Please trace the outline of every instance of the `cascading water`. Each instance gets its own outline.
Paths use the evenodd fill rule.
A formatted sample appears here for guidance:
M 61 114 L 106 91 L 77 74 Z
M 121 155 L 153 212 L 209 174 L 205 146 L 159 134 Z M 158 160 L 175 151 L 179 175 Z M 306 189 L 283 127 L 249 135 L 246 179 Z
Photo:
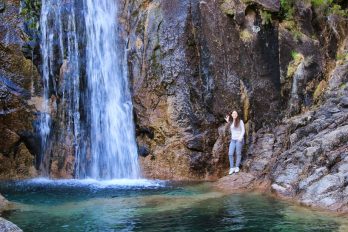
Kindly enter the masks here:
M 87 40 L 87 64 L 88 88 L 90 93 L 91 103 L 91 135 L 92 141 L 91 145 L 92 161 L 92 177 L 99 178 L 122 178 L 126 177 L 135 178 L 139 176 L 137 151 L 134 130 L 131 98 L 127 83 L 127 76 L 125 70 L 124 54 L 125 48 L 121 49 L 122 45 L 117 43 L 117 8 L 116 1 L 104 0 L 85 0 L 86 12 L 85 18 L 86 22 Z
M 74 144 L 78 146 L 79 142 L 77 141 L 80 123 L 79 104 L 79 57 L 74 8 L 73 3 L 63 5 L 63 0 L 42 0 L 41 21 L 40 20 L 41 33 L 42 71 L 44 90 L 43 113 L 41 117 L 40 125 L 40 129 L 42 141 L 42 150 L 43 154 L 40 168 L 43 175 L 47 176 L 49 173 L 49 168 L 50 158 L 55 149 L 56 143 L 65 143 L 68 147 Z M 60 127 L 59 133 L 53 135 L 51 130 L 52 124 L 52 117 L 53 113 L 59 120 L 55 127 Z M 79 150 L 78 147 L 74 147 L 76 156 Z M 66 16 L 66 21 L 61 19 Z M 56 106 L 58 101 L 60 107 Z M 67 154 L 61 154 L 63 157 Z
M 41 14 L 41 31 L 42 71 L 44 87 L 44 104 L 40 124 L 40 129 L 42 140 L 42 154 L 41 170 L 44 175 L 48 175 L 51 163 L 50 159 L 54 156 L 65 157 L 74 157 L 74 178 L 114 179 L 119 178 L 139 178 L 138 157 L 134 129 L 131 96 L 128 88 L 124 44 L 118 40 L 117 6 L 116 1 L 104 0 L 86 0 L 80 1 L 70 0 L 43 0 Z

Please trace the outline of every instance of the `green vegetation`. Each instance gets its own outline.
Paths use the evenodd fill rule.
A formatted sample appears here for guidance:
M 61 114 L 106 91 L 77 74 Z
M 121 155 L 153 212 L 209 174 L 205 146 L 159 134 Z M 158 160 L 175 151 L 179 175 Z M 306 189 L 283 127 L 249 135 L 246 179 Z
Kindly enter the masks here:
M 330 6 L 333 2 L 333 0 L 311 0 L 311 3 L 313 7 L 326 7 Z
M 288 78 L 292 77 L 295 73 L 297 69 L 297 68 L 304 59 L 304 56 L 302 54 L 295 51 L 292 51 L 291 54 L 293 60 L 289 63 L 287 71 L 287 76 Z
M 20 14 L 23 16 L 28 24 L 28 28 L 32 30 L 38 30 L 39 28 L 39 21 L 41 9 L 41 0 L 23 0 Z
M 245 29 L 241 31 L 240 34 L 240 39 L 244 42 L 250 42 L 252 40 L 253 36 L 247 29 Z
M 295 19 L 295 15 L 297 15 L 298 7 L 302 7 L 303 3 L 305 7 L 311 7 L 315 17 L 320 18 L 323 20 L 328 20 L 328 23 L 331 28 L 333 32 L 337 34 L 337 30 L 336 26 L 337 16 L 347 18 L 348 16 L 348 9 L 342 9 L 341 4 L 344 0 L 303 0 L 300 2 L 297 0 L 280 0 L 281 7 L 278 16 L 280 20 L 287 30 L 291 32 L 295 41 L 300 41 L 303 36 L 303 34 L 297 24 L 298 19 Z M 316 39 L 316 35 L 306 35 Z
M 348 17 L 348 10 L 346 10 L 342 9 L 340 5 L 334 4 L 330 9 L 331 14 L 337 15 L 343 17 Z
M 261 9 L 260 14 L 262 20 L 262 24 L 264 25 L 271 24 L 272 22 L 272 17 L 271 13 L 270 13 L 266 11 L 262 10 Z
M 293 59 L 293 60 L 298 61 L 299 61 L 303 58 L 302 54 L 299 53 L 295 51 L 291 51 L 291 55 Z
M 348 11 L 343 9 L 342 9 L 341 5 L 337 4 L 337 1 L 329 0 L 311 0 L 312 7 L 313 7 L 316 12 L 324 16 L 333 15 L 335 15 L 343 17 L 347 17 L 348 15 Z
M 322 80 L 318 85 L 315 90 L 313 94 L 313 98 L 316 102 L 317 101 L 323 92 L 324 92 L 327 87 L 327 82 L 324 80 Z
M 301 39 L 302 33 L 301 31 L 296 28 L 296 29 L 291 31 L 294 39 L 295 41 L 299 41 Z
M 293 38 L 295 41 L 299 41 L 301 38 L 302 37 L 302 33 L 298 28 L 295 21 L 285 20 L 283 22 L 283 26 L 292 34 Z
M 344 52 L 346 53 L 337 53 L 336 58 L 336 60 L 340 61 L 340 60 L 344 61 L 342 60 L 348 60 L 348 52 Z
M 346 9 L 342 9 L 341 5 L 339 3 L 342 1 L 326 0 L 303 0 L 307 3 L 310 3 L 314 11 L 315 10 L 320 16 L 337 15 L 343 17 L 348 17 L 348 12 Z M 292 20 L 294 19 L 295 9 L 295 4 L 296 0 L 280 0 L 281 7 L 280 14 L 280 18 L 284 20 Z
M 235 13 L 235 9 L 233 7 L 232 1 L 230 0 L 224 0 L 221 5 L 221 9 L 226 15 L 233 16 Z
M 346 51 L 342 52 L 338 52 L 336 55 L 336 60 L 337 64 L 341 65 L 344 64 L 347 60 L 348 62 L 348 52 Z
M 341 83 L 339 87 L 341 89 L 345 89 L 347 85 L 347 83 Z
M 281 9 L 280 10 L 280 18 L 283 19 L 289 20 L 293 20 L 295 11 L 294 4 L 295 0 L 280 0 Z

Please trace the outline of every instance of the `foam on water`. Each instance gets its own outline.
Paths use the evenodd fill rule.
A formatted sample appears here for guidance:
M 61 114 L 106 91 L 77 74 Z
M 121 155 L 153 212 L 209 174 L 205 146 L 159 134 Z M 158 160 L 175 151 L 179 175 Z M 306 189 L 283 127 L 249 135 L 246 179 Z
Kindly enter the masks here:
M 157 187 L 165 187 L 167 181 L 158 180 L 138 179 L 117 179 L 107 180 L 85 179 L 60 179 L 58 180 L 46 178 L 34 178 L 36 179 L 31 179 L 19 182 L 17 182 L 18 184 L 31 185 L 59 186 L 74 187 L 87 187 L 100 189 L 105 188 L 117 188 L 138 187 L 142 188 Z

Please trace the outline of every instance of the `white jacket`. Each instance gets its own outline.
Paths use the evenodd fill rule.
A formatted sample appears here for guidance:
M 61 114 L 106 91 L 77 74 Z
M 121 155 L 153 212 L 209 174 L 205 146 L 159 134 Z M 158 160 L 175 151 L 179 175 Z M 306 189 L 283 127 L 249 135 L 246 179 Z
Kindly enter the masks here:
M 243 137 L 244 139 L 245 129 L 243 120 L 240 120 L 239 127 L 235 127 L 233 122 L 232 122 L 230 127 L 231 131 L 231 139 L 233 140 L 237 140 L 242 141 Z

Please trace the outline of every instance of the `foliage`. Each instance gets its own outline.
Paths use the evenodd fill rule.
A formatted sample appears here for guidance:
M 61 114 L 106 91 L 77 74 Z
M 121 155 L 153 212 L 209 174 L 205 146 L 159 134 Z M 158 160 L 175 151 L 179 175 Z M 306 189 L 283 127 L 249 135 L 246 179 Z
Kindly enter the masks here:
M 347 83 L 341 83 L 339 86 L 340 89 L 345 89 L 347 87 Z
M 272 17 L 271 13 L 267 12 L 268 11 L 261 10 L 260 13 L 262 21 L 263 26 L 264 25 L 271 24 L 272 22 Z
M 293 50 L 292 52 L 291 50 L 291 56 L 295 62 L 295 63 L 299 64 L 297 63 L 300 63 L 303 58 L 303 56 L 300 52 L 299 54 L 298 52 Z
M 295 0 L 280 0 L 280 6 L 281 4 L 280 13 L 280 18 L 283 19 L 292 20 L 294 17 L 295 10 L 294 6 Z
M 221 5 L 221 9 L 226 15 L 233 16 L 235 13 L 235 9 L 233 7 L 232 1 L 230 0 L 224 0 Z
M 311 3 L 315 11 L 316 11 L 323 16 L 331 15 L 331 14 L 343 17 L 348 17 L 348 11 L 344 9 L 342 9 L 341 5 L 340 5 L 336 3 L 338 1 L 328 0 L 311 0 Z
M 343 60 L 348 59 L 348 53 L 338 53 L 336 57 L 337 60 Z
M 291 20 L 292 21 L 286 20 L 284 20 L 283 23 L 284 27 L 289 30 L 291 31 L 296 29 L 296 22 Z
M 296 71 L 297 68 L 304 59 L 304 56 L 302 54 L 295 51 L 292 51 L 291 54 L 293 60 L 289 63 L 287 71 L 287 76 L 288 78 L 293 76 Z
M 311 0 L 311 3 L 313 7 L 326 7 L 330 6 L 333 2 L 333 0 Z
M 301 38 L 302 36 L 302 32 L 296 28 L 295 29 L 291 31 L 292 35 L 293 35 L 293 39 L 298 42 Z
M 331 14 L 337 15 L 343 17 L 348 17 L 348 10 L 342 8 L 340 4 L 341 1 L 327 0 L 303 0 L 309 3 L 310 3 L 319 16 L 327 16 Z M 295 6 L 296 0 L 280 0 L 281 9 L 280 10 L 280 19 L 287 20 L 294 20 L 295 10 Z
M 28 23 L 28 28 L 32 30 L 38 30 L 39 26 L 39 22 L 41 7 L 41 0 L 22 0 L 21 3 L 21 10 L 20 14 L 25 18 L 27 25 Z
M 348 17 L 348 10 L 346 10 L 342 9 L 340 5 L 336 4 L 334 4 L 330 9 L 330 13 L 336 15 L 343 17 Z
M 247 29 L 245 29 L 241 31 L 240 34 L 240 39 L 244 42 L 250 42 L 252 40 L 253 36 Z

